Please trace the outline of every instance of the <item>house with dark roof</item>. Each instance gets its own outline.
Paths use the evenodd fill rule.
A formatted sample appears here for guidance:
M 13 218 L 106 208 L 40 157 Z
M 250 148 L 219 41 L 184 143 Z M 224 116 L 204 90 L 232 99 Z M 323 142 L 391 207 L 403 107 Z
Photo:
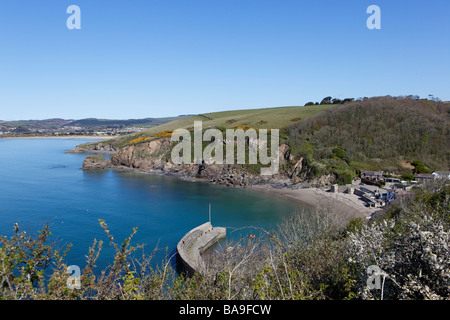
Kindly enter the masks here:
M 360 174 L 361 179 L 365 179 L 375 181 L 384 181 L 383 172 L 381 171 L 370 171 L 363 170 Z
M 421 182 L 433 180 L 436 178 L 436 175 L 432 174 L 419 173 L 421 174 L 416 173 L 414 176 L 416 181 Z

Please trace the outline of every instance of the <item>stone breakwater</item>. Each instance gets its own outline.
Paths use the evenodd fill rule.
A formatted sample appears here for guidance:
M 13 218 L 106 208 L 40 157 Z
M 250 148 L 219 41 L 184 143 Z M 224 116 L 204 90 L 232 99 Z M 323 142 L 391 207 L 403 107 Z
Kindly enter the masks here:
M 226 237 L 226 228 L 220 227 L 212 227 L 211 223 L 207 222 L 189 231 L 179 242 L 177 246 L 177 264 L 180 270 L 187 275 L 191 276 L 195 273 L 199 273 L 203 275 L 207 274 L 207 266 L 202 256 L 202 254 L 219 240 Z

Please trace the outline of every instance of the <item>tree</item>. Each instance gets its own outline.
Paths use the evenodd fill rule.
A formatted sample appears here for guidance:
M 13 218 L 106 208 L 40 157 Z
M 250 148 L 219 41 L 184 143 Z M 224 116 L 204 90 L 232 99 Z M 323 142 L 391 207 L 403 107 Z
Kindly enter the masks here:
M 337 147 L 332 150 L 332 151 L 335 156 L 342 159 L 343 158 L 347 155 L 346 154 L 344 150 L 338 147 Z
M 342 100 L 342 104 L 349 102 L 351 102 L 355 100 L 354 98 L 344 98 L 346 99 Z
M 430 100 L 436 102 L 441 102 L 441 99 L 437 97 L 436 98 L 433 94 L 429 94 L 428 96 L 428 100 Z
M 342 104 L 342 101 L 339 99 L 336 98 L 332 99 L 332 104 Z
M 429 171 L 422 162 L 418 160 L 414 160 L 411 164 L 413 167 L 414 165 L 414 173 L 419 173 L 417 174 L 424 173 L 430 173 L 430 169 Z
M 330 104 L 332 103 L 331 99 L 332 101 L 332 97 L 331 96 L 327 96 L 329 97 L 326 97 L 322 100 L 320 104 L 322 105 L 326 104 Z

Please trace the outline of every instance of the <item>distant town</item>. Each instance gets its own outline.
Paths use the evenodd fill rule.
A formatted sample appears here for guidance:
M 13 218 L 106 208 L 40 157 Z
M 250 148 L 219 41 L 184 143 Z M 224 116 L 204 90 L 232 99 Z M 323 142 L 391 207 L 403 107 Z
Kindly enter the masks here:
M 177 117 L 154 118 L 119 120 L 114 120 L 90 118 L 78 120 L 67 120 L 58 118 L 41 120 L 0 121 L 0 138 L 11 137 L 50 136 L 90 136 L 94 135 L 103 136 L 115 136 L 128 134 L 141 131 L 141 130 L 169 122 L 178 118 L 184 117 L 188 115 L 181 115 Z

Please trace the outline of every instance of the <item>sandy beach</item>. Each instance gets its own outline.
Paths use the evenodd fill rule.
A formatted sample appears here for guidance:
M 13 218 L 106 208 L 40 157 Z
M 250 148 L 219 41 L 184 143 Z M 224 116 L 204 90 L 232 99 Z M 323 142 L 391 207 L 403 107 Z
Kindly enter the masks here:
M 309 188 L 289 189 L 287 188 L 277 189 L 270 186 L 254 186 L 250 189 L 261 192 L 284 197 L 293 200 L 301 202 L 302 204 L 314 207 L 322 203 L 332 203 L 333 207 L 347 212 L 351 215 L 356 217 L 369 218 L 372 214 L 381 208 L 371 208 L 367 207 L 360 197 L 354 194 L 338 193 L 334 193 L 318 188 Z

